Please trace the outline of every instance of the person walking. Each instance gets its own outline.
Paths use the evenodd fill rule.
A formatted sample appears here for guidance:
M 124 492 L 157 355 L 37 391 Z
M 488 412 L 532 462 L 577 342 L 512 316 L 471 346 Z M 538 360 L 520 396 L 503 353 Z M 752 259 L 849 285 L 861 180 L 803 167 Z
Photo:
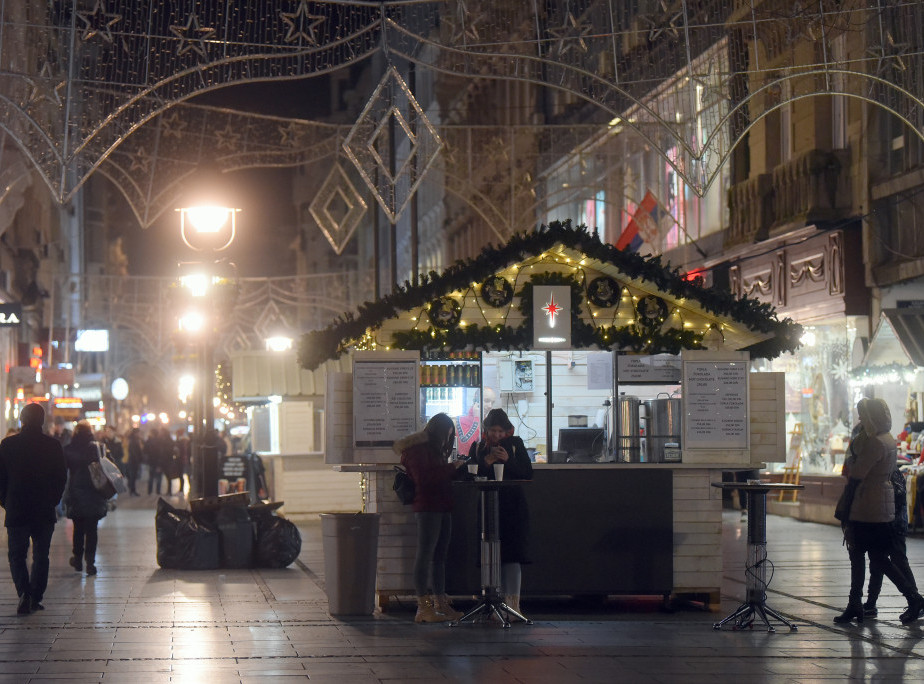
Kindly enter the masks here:
M 499 533 L 501 544 L 501 563 L 502 585 L 505 604 L 519 614 L 522 579 L 521 564 L 530 562 L 528 550 L 529 530 L 529 516 L 526 498 L 521 486 L 502 488 L 499 493 Z M 501 409 L 491 409 L 484 418 L 484 439 L 471 447 L 468 461 L 478 463 L 478 475 L 495 480 L 494 464 L 504 464 L 503 480 L 531 480 L 533 471 L 531 461 L 522 439 L 513 435 L 514 427 L 506 413 Z
M 86 574 L 90 576 L 98 574 L 95 562 L 98 541 L 98 523 L 107 513 L 107 498 L 97 490 L 92 481 L 89 468 L 90 464 L 100 460 L 97 444 L 93 440 L 92 428 L 87 421 L 81 421 L 76 424 L 72 440 L 64 450 L 68 471 L 68 479 L 64 497 L 65 513 L 73 522 L 72 556 L 68 562 L 77 572 L 81 571 L 86 562 Z
M 186 429 L 182 428 L 176 430 L 176 438 L 175 442 L 177 465 L 180 480 L 179 493 L 181 494 L 188 491 L 188 477 L 190 462 L 190 441 Z
M 444 413 L 438 413 L 430 419 L 423 430 L 397 440 L 392 446 L 415 486 L 415 497 L 412 504 L 417 525 L 417 544 L 413 575 L 418 607 L 415 617 L 416 623 L 432 623 L 458 619 L 462 614 L 454 610 L 445 591 L 445 571 L 451 533 L 451 513 L 453 508 L 452 481 L 465 459 L 449 461 L 455 442 L 454 421 Z
M 0 444 L 0 504 L 6 512 L 5 523 L 8 539 L 8 556 L 11 574 L 19 599 L 17 613 L 21 615 L 44 609 L 42 602 L 48 581 L 50 544 L 57 519 L 55 509 L 64 491 L 67 475 L 65 460 L 60 442 L 42 432 L 46 413 L 40 404 L 30 402 L 20 412 L 21 433 L 6 437 Z M 30 541 L 32 546 L 32 561 L 31 575 L 26 563 Z
M 924 611 L 924 598 L 918 592 L 912 576 L 906 576 L 894 563 L 889 554 L 893 546 L 895 503 L 893 486 L 891 481 L 892 471 L 896 469 L 896 439 L 890 434 L 891 416 L 887 404 L 881 399 L 864 399 L 856 405 L 863 432 L 854 441 L 859 443 L 851 447 L 856 455 L 849 467 L 848 478 L 843 505 L 850 512 L 840 517 L 846 518 L 844 528 L 851 565 L 851 577 L 848 605 L 844 612 L 833 619 L 835 623 L 862 622 L 864 617 L 862 594 L 866 571 L 865 556 L 869 555 L 871 567 L 874 572 L 882 572 L 906 598 L 909 607 L 899 616 L 903 625 L 916 621 Z
M 133 428 L 129 433 L 126 441 L 128 446 L 127 472 L 126 474 L 130 496 L 139 496 L 137 489 L 137 482 L 144 459 L 144 449 L 139 428 Z

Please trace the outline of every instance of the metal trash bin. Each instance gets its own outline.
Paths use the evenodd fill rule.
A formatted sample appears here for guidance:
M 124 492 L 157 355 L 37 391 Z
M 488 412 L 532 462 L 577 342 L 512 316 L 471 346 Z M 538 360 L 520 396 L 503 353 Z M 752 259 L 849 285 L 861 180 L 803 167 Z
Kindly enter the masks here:
M 371 615 L 375 608 L 375 598 L 378 534 L 380 513 L 327 513 L 321 515 L 326 590 L 330 615 Z

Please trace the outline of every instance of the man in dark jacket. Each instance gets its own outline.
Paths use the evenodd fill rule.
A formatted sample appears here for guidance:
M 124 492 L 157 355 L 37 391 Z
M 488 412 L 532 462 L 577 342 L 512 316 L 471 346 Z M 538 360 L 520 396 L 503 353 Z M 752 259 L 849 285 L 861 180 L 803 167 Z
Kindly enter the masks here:
M 0 505 L 6 510 L 5 525 L 7 529 L 10 571 L 19 597 L 18 614 L 24 614 L 45 608 L 41 603 L 47 586 L 49 567 L 49 550 L 56 520 L 55 508 L 61 498 L 66 483 L 67 473 L 63 450 L 60 442 L 42 432 L 46 414 L 40 404 L 30 403 L 20 412 L 21 432 L 0 441 Z M 30 577 L 27 561 L 30 539 L 33 547 L 33 563 Z

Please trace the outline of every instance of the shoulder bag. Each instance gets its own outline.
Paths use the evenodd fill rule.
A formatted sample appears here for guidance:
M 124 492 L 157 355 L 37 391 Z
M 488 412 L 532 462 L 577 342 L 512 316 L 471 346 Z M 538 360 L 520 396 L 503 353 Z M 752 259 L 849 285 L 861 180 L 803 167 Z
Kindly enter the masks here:
M 393 488 L 398 498 L 402 504 L 407 505 L 411 504 L 415 497 L 415 486 L 413 481 L 403 466 L 397 465 L 394 466 L 395 474 Z

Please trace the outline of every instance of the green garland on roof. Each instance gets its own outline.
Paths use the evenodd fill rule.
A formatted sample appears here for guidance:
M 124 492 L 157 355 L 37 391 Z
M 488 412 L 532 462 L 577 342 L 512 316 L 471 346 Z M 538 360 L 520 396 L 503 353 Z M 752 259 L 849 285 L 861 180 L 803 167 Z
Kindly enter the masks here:
M 662 292 L 677 298 L 694 299 L 706 312 L 736 320 L 756 332 L 774 334 L 771 338 L 749 348 L 752 356 L 770 358 L 798 347 L 802 328 L 789 319 L 779 322 L 771 305 L 747 298 L 738 299 L 729 292 L 705 287 L 702 279 L 686 280 L 680 271 L 662 265 L 660 256 L 647 257 L 617 249 L 612 245 L 604 243 L 584 226 L 572 227 L 570 221 L 552 223 L 534 232 L 516 233 L 504 246 L 487 245 L 476 258 L 457 261 L 440 274 L 434 271 L 421 275 L 417 287 L 407 281 L 393 292 L 376 301 L 363 303 L 355 313 L 348 312 L 338 317 L 326 328 L 304 334 L 299 340 L 298 359 L 303 367 L 312 370 L 328 359 L 337 358 L 366 333 L 401 313 L 425 306 L 430 301 L 453 291 L 464 290 L 513 264 L 539 256 L 559 243 L 588 257 L 613 266 L 630 278 L 649 282 Z M 450 349 L 524 349 L 531 345 L 527 330 L 471 325 L 462 329 L 415 331 L 395 335 L 395 345 L 400 348 L 419 349 L 438 346 Z M 659 346 L 681 349 L 697 347 L 689 333 L 678 331 L 676 335 L 664 334 L 658 345 L 645 343 L 652 337 L 632 328 L 594 327 L 582 321 L 572 332 L 573 347 L 593 346 L 639 350 Z

